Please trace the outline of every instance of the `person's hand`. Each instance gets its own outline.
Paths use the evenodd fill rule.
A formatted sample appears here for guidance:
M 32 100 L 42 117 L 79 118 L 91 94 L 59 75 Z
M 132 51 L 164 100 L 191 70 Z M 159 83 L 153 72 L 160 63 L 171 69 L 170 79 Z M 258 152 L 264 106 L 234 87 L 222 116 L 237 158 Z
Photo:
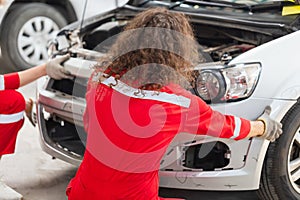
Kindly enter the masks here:
M 56 80 L 65 79 L 70 79 L 72 78 L 71 73 L 64 68 L 61 64 L 63 62 L 70 58 L 70 56 L 68 55 L 63 55 L 65 56 L 58 57 L 51 60 L 46 63 L 46 71 L 47 75 L 48 75 L 52 78 Z
M 270 118 L 271 108 L 270 106 L 266 106 L 266 107 L 263 113 L 257 120 L 263 122 L 265 126 L 264 133 L 259 137 L 262 137 L 273 142 L 282 134 L 282 125 L 281 123 L 274 120 Z

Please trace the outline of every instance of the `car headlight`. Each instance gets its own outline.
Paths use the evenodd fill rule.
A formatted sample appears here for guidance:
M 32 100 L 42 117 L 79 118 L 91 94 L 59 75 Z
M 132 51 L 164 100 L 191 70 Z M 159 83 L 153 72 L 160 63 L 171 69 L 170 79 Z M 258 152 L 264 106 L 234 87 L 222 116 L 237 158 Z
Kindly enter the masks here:
M 195 86 L 196 92 L 202 99 L 208 102 L 218 102 L 235 101 L 247 98 L 252 94 L 258 81 L 261 69 L 260 63 L 248 63 L 246 64 L 240 64 L 213 68 L 200 70 L 199 75 L 197 78 Z
M 226 89 L 226 83 L 224 78 L 221 72 L 220 71 L 212 70 L 203 70 L 198 77 L 196 84 L 197 88 L 196 88 L 199 95 L 203 100 L 208 101 L 215 99 L 220 99 L 225 95 Z

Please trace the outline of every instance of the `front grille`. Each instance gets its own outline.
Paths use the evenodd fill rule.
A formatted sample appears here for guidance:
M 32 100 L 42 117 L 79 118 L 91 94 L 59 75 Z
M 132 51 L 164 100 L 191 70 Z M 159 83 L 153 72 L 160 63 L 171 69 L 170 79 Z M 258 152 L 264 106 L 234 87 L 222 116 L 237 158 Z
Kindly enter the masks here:
M 50 84 L 49 82 L 49 88 L 47 89 L 52 90 L 59 91 L 65 94 L 71 95 L 75 97 L 78 97 L 85 98 L 86 91 L 87 79 L 83 78 L 77 78 L 72 80 L 68 79 L 56 80 L 51 80 Z
M 225 143 L 221 142 L 208 142 L 210 143 L 199 144 L 188 147 L 185 152 L 185 158 L 184 167 L 187 167 L 193 169 L 201 169 L 205 171 L 213 171 L 218 168 L 223 168 L 227 166 L 231 160 L 225 155 L 229 155 L 230 151 L 228 146 Z
M 60 123 L 55 121 L 51 118 L 46 121 L 46 126 L 48 133 L 48 137 L 55 143 L 63 148 L 64 150 L 72 152 L 78 155 L 83 156 L 85 150 L 86 136 L 86 132 L 85 132 L 83 127 L 77 126 L 73 124 L 66 121 L 63 121 L 63 125 Z

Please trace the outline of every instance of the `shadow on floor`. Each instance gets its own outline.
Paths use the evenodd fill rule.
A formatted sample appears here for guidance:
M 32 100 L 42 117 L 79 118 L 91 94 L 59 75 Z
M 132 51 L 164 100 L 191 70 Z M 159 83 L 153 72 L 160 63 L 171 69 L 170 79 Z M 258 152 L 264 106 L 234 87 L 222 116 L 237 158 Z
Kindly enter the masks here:
M 255 191 L 240 191 L 236 192 L 206 191 L 185 190 L 173 189 L 164 188 L 160 188 L 159 193 L 161 197 L 169 198 L 173 197 L 173 198 L 177 197 L 178 198 L 184 198 L 187 200 L 198 200 L 202 199 L 209 200 L 242 200 L 240 199 L 247 200 L 259 200 L 258 196 L 256 195 Z

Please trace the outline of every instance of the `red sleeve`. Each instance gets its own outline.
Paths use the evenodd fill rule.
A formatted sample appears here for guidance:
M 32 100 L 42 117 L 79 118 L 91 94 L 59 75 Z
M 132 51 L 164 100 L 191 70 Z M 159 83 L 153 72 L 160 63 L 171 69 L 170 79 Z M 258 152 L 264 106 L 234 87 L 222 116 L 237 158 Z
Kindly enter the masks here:
M 12 73 L 4 75 L 1 75 L 0 78 L 0 90 L 13 89 L 18 89 L 20 85 L 20 79 L 18 73 L 16 72 L 17 73 Z
M 190 95 L 191 103 L 187 113 L 186 121 L 184 127 L 184 132 L 194 133 L 203 135 L 207 135 L 215 137 L 224 138 L 229 138 L 237 140 L 243 139 L 249 134 L 250 130 L 250 121 L 245 119 L 233 116 L 228 115 L 224 115 L 219 112 L 212 110 L 210 106 L 209 106 L 200 98 L 194 95 Z

